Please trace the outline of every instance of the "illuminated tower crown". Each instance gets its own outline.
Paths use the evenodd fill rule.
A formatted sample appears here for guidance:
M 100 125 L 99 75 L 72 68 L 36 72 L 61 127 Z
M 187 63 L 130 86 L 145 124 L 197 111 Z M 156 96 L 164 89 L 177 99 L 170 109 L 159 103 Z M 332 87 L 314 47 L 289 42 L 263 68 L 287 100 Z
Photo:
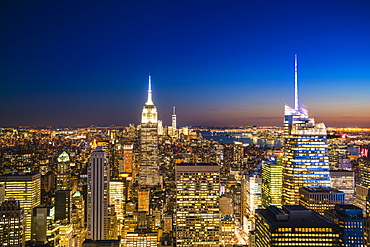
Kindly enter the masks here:
M 158 123 L 158 118 L 157 109 L 153 102 L 152 98 L 151 81 L 151 77 L 149 73 L 148 92 L 148 98 L 143 108 L 141 122 L 142 124 L 151 123 Z

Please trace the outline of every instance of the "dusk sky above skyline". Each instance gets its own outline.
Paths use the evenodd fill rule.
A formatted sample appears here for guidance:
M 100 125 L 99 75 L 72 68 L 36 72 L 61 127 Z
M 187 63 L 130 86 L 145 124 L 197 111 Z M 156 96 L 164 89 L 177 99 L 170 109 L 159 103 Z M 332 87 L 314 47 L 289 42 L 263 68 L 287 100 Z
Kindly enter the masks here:
M 218 126 L 283 125 L 284 103 L 293 106 L 294 92 L 294 54 L 298 54 L 298 74 L 300 101 L 307 107 L 309 115 L 329 126 L 347 126 L 370 127 L 370 0 L 290 1 L 201 1 L 113 1 L 0 1 L 0 83 L 0 126 L 37 125 L 70 126 L 87 126 L 94 124 L 99 126 L 139 124 L 142 108 L 147 98 L 148 72 L 152 77 L 153 100 L 164 125 L 170 125 L 172 109 L 176 105 L 178 126 Z

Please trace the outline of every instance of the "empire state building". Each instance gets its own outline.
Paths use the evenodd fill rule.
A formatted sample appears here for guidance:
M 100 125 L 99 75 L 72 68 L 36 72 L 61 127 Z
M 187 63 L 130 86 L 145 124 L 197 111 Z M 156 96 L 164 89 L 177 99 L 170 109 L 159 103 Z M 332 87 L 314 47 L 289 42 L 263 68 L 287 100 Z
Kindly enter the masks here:
M 159 168 L 158 159 L 158 116 L 157 109 L 153 102 L 152 98 L 151 81 L 151 77 L 149 74 L 148 96 L 147 101 L 143 107 L 141 119 L 140 146 L 140 154 L 141 160 L 139 174 L 139 184 L 151 186 L 152 185 L 156 185 L 160 182 L 158 172 Z

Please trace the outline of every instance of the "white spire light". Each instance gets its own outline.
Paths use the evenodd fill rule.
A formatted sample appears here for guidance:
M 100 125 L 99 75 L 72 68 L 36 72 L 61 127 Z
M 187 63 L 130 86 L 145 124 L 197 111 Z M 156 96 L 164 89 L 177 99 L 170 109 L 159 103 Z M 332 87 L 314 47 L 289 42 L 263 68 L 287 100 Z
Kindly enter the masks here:
M 153 105 L 152 97 L 151 82 L 151 75 L 149 74 L 148 90 L 148 98 L 146 103 L 144 104 L 149 105 Z
M 295 54 L 294 70 L 294 74 L 295 90 L 295 97 L 294 106 L 295 110 L 297 110 L 298 112 L 299 108 L 298 91 L 298 71 L 297 58 L 297 54 Z

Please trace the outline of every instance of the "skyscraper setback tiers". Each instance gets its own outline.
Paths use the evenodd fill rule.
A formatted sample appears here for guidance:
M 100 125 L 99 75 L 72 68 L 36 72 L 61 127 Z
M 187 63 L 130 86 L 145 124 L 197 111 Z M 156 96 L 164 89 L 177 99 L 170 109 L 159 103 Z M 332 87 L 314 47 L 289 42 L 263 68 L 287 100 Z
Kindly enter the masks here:
M 367 174 L 370 166 L 368 154 L 370 139 L 370 129 L 348 129 L 328 128 L 323 124 L 318 124 L 299 103 L 298 90 L 298 60 L 294 58 L 294 107 L 285 106 L 284 127 L 193 127 L 181 126 L 182 110 L 168 107 L 168 119 L 160 120 L 153 99 L 151 75 L 148 82 L 147 100 L 142 108 L 140 125 L 78 128 L 35 129 L 7 128 L 0 129 L 0 198 L 2 219 L 0 223 L 1 245 L 6 246 L 42 246 L 70 246 L 74 247 L 105 246 L 161 246 L 276 246 L 344 246 L 369 246 L 369 220 L 370 204 Z
M 159 184 L 160 182 L 158 170 L 159 170 L 158 157 L 158 118 L 157 109 L 153 102 L 152 98 L 151 81 L 151 77 L 149 74 L 148 94 L 148 98 L 143 108 L 141 121 L 140 138 L 140 165 L 139 172 L 138 181 L 140 185 L 149 185 L 151 186 Z

